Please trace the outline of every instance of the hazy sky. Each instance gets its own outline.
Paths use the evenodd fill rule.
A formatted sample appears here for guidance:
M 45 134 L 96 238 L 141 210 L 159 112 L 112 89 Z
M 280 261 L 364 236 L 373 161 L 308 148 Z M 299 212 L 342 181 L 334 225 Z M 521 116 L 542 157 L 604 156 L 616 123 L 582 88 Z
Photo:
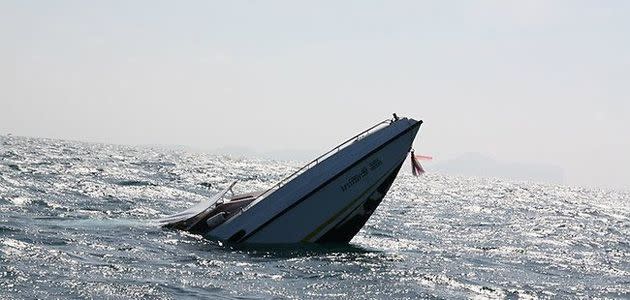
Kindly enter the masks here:
M 203 148 L 245 146 L 264 151 L 287 148 L 323 150 L 394 113 L 424 119 L 425 124 L 414 147 L 444 160 L 466 152 L 480 152 L 506 162 L 535 162 L 563 167 L 569 184 L 630 187 L 630 1 L 367 1 L 0 1 L 0 133 L 115 143 L 144 144 L 180 144 Z

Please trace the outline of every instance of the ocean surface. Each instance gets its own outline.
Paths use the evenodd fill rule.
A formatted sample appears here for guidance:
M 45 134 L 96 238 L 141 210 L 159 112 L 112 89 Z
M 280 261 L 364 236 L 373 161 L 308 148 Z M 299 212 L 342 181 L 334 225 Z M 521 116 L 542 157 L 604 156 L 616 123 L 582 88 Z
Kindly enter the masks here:
M 630 298 L 630 193 L 610 190 L 443 176 L 431 174 L 416 178 L 405 167 L 373 217 L 349 245 L 324 246 L 300 245 L 293 247 L 234 247 L 184 232 L 159 228 L 151 220 L 182 210 L 217 192 L 234 180 L 240 180 L 234 191 L 243 192 L 267 187 L 299 167 L 299 163 L 209 155 L 180 150 L 87 143 L 46 139 L 0 136 L 0 299 L 45 298 L 165 299 L 200 298 L 238 299 L 297 298 L 355 299 L 482 298 L 532 299 L 539 298 Z

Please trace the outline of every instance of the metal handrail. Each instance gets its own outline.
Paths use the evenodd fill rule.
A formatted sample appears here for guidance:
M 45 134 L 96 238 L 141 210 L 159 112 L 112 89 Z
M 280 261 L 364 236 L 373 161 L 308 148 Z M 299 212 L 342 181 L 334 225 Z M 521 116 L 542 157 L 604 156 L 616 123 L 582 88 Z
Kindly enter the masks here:
M 352 137 L 306 164 L 288 176 L 284 178 L 274 185 L 259 195 L 246 207 L 243 210 L 247 209 L 254 204 L 260 198 L 265 196 L 274 190 L 278 189 L 283 186 L 286 182 L 307 170 L 315 166 L 325 159 L 329 157 L 331 153 L 335 152 L 336 153 L 343 147 L 351 142 L 358 141 L 365 135 L 374 129 L 384 124 L 390 124 L 395 120 L 391 119 L 387 119 L 376 124 L 356 135 Z

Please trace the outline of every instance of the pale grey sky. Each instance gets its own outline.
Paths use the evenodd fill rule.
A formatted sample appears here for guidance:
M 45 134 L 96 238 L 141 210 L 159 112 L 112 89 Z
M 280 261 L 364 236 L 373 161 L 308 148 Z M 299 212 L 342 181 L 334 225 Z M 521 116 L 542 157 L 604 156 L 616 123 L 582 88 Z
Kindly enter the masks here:
M 324 150 L 394 112 L 426 120 L 414 147 L 443 160 L 467 152 L 480 152 L 506 162 L 532 162 L 561 166 L 565 171 L 567 184 L 630 187 L 630 17 L 630 1 L 507 1 L 66 1 L 0 1 L 0 133 L 115 143 L 142 144 L 180 144 L 203 148 L 241 145 L 264 151 L 288 148 Z

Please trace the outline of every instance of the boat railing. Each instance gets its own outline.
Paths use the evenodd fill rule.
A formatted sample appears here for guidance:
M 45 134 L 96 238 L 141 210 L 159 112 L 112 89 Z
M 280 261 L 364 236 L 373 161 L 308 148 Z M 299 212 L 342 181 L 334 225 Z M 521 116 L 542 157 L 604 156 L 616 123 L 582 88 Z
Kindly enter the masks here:
M 388 125 L 392 123 L 395 119 L 387 119 L 380 122 L 352 137 L 311 161 L 306 164 L 291 174 L 284 178 L 268 189 L 263 192 L 246 207 L 243 209 L 245 210 L 256 203 L 256 200 L 266 197 L 267 195 L 283 186 L 289 181 L 331 156 L 347 146 L 352 143 L 359 140 L 368 135 L 374 130 L 386 124 Z

